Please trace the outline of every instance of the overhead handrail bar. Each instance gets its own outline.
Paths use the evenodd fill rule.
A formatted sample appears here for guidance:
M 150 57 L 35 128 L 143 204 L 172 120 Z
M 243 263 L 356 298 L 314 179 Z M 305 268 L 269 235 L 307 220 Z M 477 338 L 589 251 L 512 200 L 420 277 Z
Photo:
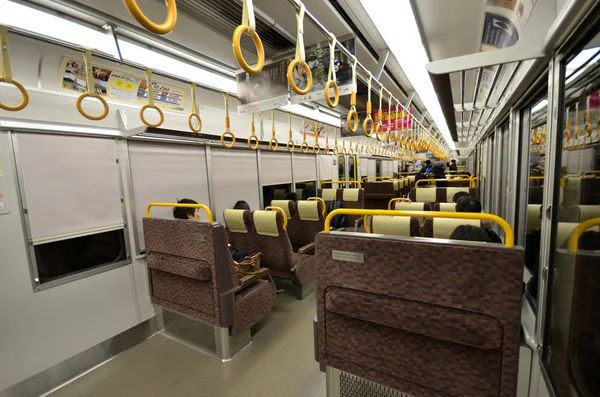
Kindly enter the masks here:
M 596 174 L 600 174 L 600 170 L 588 170 L 590 171 L 586 171 L 581 174 L 581 178 L 582 177 L 586 175 Z
M 383 181 L 384 180 L 388 180 L 392 181 L 394 178 L 390 176 L 364 176 L 366 177 L 362 177 L 361 182 L 364 182 L 370 179 L 380 180 L 379 179 Z
M 185 208 L 194 208 L 203 209 L 207 214 L 207 219 L 208 223 L 213 222 L 213 215 L 209 207 L 203 204 L 190 204 L 178 203 L 156 202 L 150 202 L 146 207 L 146 218 L 151 218 L 151 207 L 162 207 Z
M 584 232 L 592 227 L 600 225 L 600 217 L 596 218 L 593 218 L 583 222 L 578 225 L 571 233 L 568 240 L 568 251 L 575 254 L 578 250 L 578 245 L 579 239 Z
M 353 209 L 347 208 L 341 208 L 333 211 L 328 214 L 325 220 L 324 230 L 327 234 L 331 231 L 331 227 L 330 223 L 334 216 L 339 215 L 352 215 L 375 216 L 404 216 L 430 218 L 472 219 L 479 220 L 487 220 L 498 224 L 503 229 L 505 236 L 505 248 L 514 248 L 514 233 L 510 225 L 502 218 L 493 214 L 481 213 L 467 213 L 427 211 L 406 211 L 384 210 Z
M 392 204 L 396 202 L 405 202 L 412 203 L 412 200 L 408 198 L 394 198 L 390 200 L 388 204 L 388 210 L 392 210 Z
M 265 211 L 275 211 L 280 212 L 283 216 L 284 221 L 283 222 L 283 229 L 286 230 L 287 230 L 288 221 L 286 212 L 285 212 L 283 208 L 275 206 L 267 206 L 265 209 Z
M 320 188 L 323 188 L 323 185 L 329 184 L 333 185 L 334 184 L 353 184 L 357 186 L 358 188 L 362 188 L 362 186 L 361 182 L 354 180 L 336 180 L 332 181 L 322 181 L 320 184 Z

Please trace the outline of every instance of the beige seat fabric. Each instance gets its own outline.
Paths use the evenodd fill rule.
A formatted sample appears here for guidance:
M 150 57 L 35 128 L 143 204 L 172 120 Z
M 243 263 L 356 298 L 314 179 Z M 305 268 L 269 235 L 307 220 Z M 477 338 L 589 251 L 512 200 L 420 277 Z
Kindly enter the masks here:
M 245 224 L 244 219 L 244 210 L 226 209 L 224 212 L 224 217 L 226 224 L 227 228 L 230 232 L 237 233 L 248 233 L 248 230 Z
M 416 202 L 427 202 L 431 203 L 436 202 L 436 193 L 437 189 L 435 187 L 431 188 L 420 188 L 422 187 L 415 189 L 415 194 Z
M 470 192 L 468 187 L 449 187 L 447 188 L 446 189 L 446 202 L 448 203 L 452 203 L 454 195 L 459 192 L 464 192 L 468 193 Z
M 481 226 L 481 220 L 465 219 L 437 218 L 433 218 L 433 238 L 449 239 L 451 235 L 456 228 L 461 225 L 471 225 L 477 227 Z
M 360 189 L 343 189 L 342 200 L 345 201 L 350 201 L 354 202 L 359 201 L 359 197 Z
M 299 218 L 304 221 L 320 221 L 321 219 L 318 209 L 318 201 L 298 201 L 297 204 Z
M 277 213 L 276 211 L 254 211 L 253 215 L 253 219 L 256 232 L 260 235 L 276 237 L 280 236 L 279 235 L 276 217 Z
M 588 220 L 594 218 L 600 217 L 600 205 L 580 205 L 579 208 L 579 222 L 583 222 Z
M 289 206 L 290 200 L 272 200 L 271 202 L 271 206 L 282 208 L 286 214 L 287 218 L 290 219 L 292 217 Z
M 456 206 L 457 205 L 453 202 L 448 202 L 446 203 L 437 203 L 439 206 L 439 211 L 442 212 L 455 212 Z
M 533 204 L 529 204 L 527 214 L 527 231 L 533 230 L 535 229 L 539 229 L 541 225 L 541 221 L 540 214 L 541 205 Z
M 372 221 L 372 233 L 377 234 L 394 235 L 398 236 L 411 237 L 411 217 L 405 216 L 373 216 Z
M 395 210 L 404 211 L 422 211 L 426 210 L 424 208 L 426 203 L 420 202 L 395 202 L 394 204 L 394 208 Z
M 324 201 L 335 201 L 337 197 L 337 189 L 333 188 L 325 188 L 327 189 L 322 189 L 322 197 Z

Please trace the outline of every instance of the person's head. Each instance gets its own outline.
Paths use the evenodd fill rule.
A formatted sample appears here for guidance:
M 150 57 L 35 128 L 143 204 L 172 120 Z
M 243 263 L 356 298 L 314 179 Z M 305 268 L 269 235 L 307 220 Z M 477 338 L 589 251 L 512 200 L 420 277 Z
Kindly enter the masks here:
M 478 242 L 491 242 L 491 240 L 486 232 L 483 228 L 475 226 L 469 225 L 460 225 L 453 231 L 450 237 L 451 240 L 475 241 Z
M 296 192 L 287 192 L 285 196 L 285 200 L 298 201 L 298 196 Z
M 482 212 L 482 207 L 480 201 L 475 198 L 469 195 L 470 196 L 461 197 L 456 203 L 455 211 L 458 212 L 479 213 Z
M 200 214 L 198 208 L 191 208 L 173 207 L 173 214 L 174 218 L 178 219 L 191 220 L 200 220 Z M 177 203 L 182 204 L 199 204 L 194 200 L 185 198 L 177 201 Z
M 250 210 L 250 206 L 249 205 L 246 201 L 242 200 L 240 200 L 236 202 L 233 208 L 233 209 L 240 210 Z
M 444 162 L 440 160 L 439 160 L 435 162 L 435 167 L 438 168 L 442 168 L 443 170 L 444 166 Z
M 431 161 L 429 160 L 427 160 L 424 162 L 424 166 L 427 167 L 431 167 L 432 165 Z
M 455 165 L 456 164 L 456 160 L 455 159 L 451 159 L 450 164 Z
M 468 192 L 460 191 L 453 196 L 453 202 L 456 203 L 457 203 L 459 199 L 463 197 L 470 196 L 470 195 Z

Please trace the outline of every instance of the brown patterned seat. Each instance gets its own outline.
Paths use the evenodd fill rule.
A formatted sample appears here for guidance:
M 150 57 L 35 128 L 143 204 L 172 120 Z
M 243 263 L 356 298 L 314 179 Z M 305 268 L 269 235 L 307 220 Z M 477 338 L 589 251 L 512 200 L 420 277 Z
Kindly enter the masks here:
M 364 189 L 364 197 L 366 208 L 373 209 L 386 209 L 390 200 L 396 196 L 396 192 L 393 181 L 374 181 L 370 182 L 364 182 L 362 185 Z
M 445 239 L 449 239 L 453 231 L 460 225 L 471 225 L 477 227 L 481 227 L 481 222 L 479 219 L 441 218 L 426 218 L 423 227 L 423 237 Z
M 291 212 L 295 214 L 288 221 L 288 226 L 287 230 L 294 252 L 298 252 L 301 248 L 314 243 L 315 235 L 324 230 L 323 204 L 318 201 L 298 201 L 291 203 Z
M 250 233 L 253 228 L 251 210 L 244 210 L 226 209 L 224 212 L 224 218 L 229 242 L 234 248 L 252 255 L 257 252 L 253 248 L 253 239 Z
M 292 280 L 295 287 L 295 291 L 297 299 L 303 299 L 314 290 L 314 281 L 316 277 L 316 261 L 314 255 L 314 244 L 300 249 L 298 253 L 294 252 L 284 225 L 283 215 L 278 211 L 255 211 L 252 213 L 254 226 L 251 233 L 254 243 L 255 252 L 262 252 L 261 265 L 270 269 L 271 274 L 275 277 Z
M 364 189 L 360 188 L 349 188 L 341 189 L 341 202 L 342 208 L 349 208 L 360 209 L 365 208 L 365 198 Z M 364 216 L 358 215 L 346 215 L 346 224 L 348 229 L 356 231 L 362 222 Z M 386 209 L 387 207 L 387 201 L 386 203 Z
M 144 218 L 143 223 L 146 246 L 149 284 L 152 303 L 198 319 L 206 323 L 225 328 L 231 327 L 231 334 L 235 336 L 244 332 L 270 312 L 275 301 L 275 287 L 270 281 L 260 279 L 243 288 L 238 285 L 238 272 L 228 249 L 228 240 L 224 227 L 215 222 L 211 223 L 182 220 L 172 220 L 153 218 Z
M 419 217 L 397 216 L 373 216 L 370 220 L 370 228 L 373 234 L 379 234 L 399 236 L 410 237 L 421 237 L 421 230 L 420 219 Z
M 506 397 L 515 395 L 517 386 L 523 255 L 521 248 L 508 249 L 498 245 L 461 242 L 443 244 L 427 240 L 388 236 L 369 236 L 357 234 L 320 233 L 316 241 L 316 256 L 319 264 L 317 279 L 317 358 L 320 363 L 415 396 L 424 397 Z

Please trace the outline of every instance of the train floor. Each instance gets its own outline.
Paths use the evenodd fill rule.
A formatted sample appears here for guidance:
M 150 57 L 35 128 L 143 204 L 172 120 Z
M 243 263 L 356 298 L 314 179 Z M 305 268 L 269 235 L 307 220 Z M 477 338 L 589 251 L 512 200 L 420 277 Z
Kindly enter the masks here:
M 230 397 L 237 396 L 254 397 L 317 397 L 326 395 L 326 385 L 325 374 L 319 371 L 319 366 L 314 357 L 313 320 L 316 314 L 316 292 L 301 302 L 295 299 L 290 289 L 277 296 L 274 311 L 253 328 L 253 343 L 243 350 L 231 361 L 224 363 L 174 341 L 159 333 L 137 346 L 117 356 L 103 365 L 52 393 L 49 397 L 135 397 L 139 396 L 150 397 L 166 396 L 181 397 L 193 396 Z

